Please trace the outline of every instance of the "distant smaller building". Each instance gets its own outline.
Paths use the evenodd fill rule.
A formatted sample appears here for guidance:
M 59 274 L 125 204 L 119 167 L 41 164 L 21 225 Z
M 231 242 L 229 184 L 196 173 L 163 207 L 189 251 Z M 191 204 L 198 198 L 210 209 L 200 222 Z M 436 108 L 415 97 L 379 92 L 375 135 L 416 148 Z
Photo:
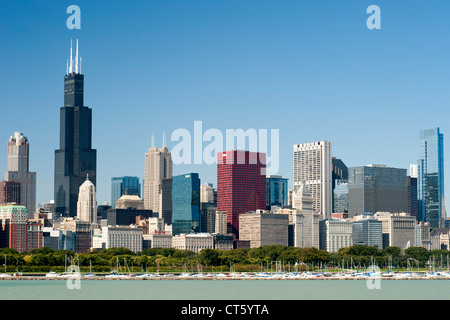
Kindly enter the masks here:
M 253 248 L 260 247 L 266 245 L 273 245 L 277 244 L 279 245 L 288 246 L 288 231 L 289 219 L 288 215 L 271 213 L 267 211 L 258 210 L 255 212 L 248 212 L 239 216 L 240 235 L 239 239 L 245 241 L 250 241 L 250 247 Z
M 319 244 L 320 249 L 329 252 L 338 252 L 339 249 L 348 247 L 352 245 L 352 222 L 348 220 L 344 219 L 326 219 L 319 222 Z
M 206 249 L 214 249 L 214 239 L 212 235 L 208 233 L 193 233 L 189 234 L 182 234 L 173 236 L 172 241 L 172 245 L 175 249 L 182 250 L 188 250 L 197 253 L 201 252 L 201 250 Z

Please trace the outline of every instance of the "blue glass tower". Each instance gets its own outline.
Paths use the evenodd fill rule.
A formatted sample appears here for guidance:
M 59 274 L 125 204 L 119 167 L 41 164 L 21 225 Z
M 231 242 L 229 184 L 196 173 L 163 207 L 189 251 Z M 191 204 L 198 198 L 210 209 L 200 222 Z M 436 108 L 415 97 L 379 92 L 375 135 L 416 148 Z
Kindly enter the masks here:
M 438 228 L 441 220 L 441 209 L 444 192 L 444 156 L 443 135 L 438 128 L 434 128 L 420 131 L 419 142 L 418 178 L 418 198 L 419 204 L 418 221 L 423 222 L 429 222 L 431 228 Z
M 130 176 L 125 176 L 123 177 L 113 177 L 111 180 L 111 204 L 112 208 L 115 208 L 116 201 L 123 195 L 136 195 L 141 197 L 141 185 L 138 177 Z
M 286 207 L 288 204 L 288 179 L 280 176 L 270 176 L 266 178 L 266 204 L 268 210 L 272 206 Z
M 181 175 L 173 176 L 172 181 L 172 235 L 178 235 L 184 233 L 186 234 L 199 232 L 200 224 L 200 181 L 198 173 L 190 173 Z

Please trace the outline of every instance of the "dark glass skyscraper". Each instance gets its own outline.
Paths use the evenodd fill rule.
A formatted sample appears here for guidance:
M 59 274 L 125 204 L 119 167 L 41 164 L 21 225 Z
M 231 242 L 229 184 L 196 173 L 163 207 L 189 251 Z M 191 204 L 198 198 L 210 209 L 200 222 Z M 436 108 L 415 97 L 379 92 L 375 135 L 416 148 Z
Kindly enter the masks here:
M 443 205 L 442 200 L 444 193 L 444 156 L 443 135 L 438 128 L 434 128 L 420 131 L 419 142 L 418 178 L 417 185 L 418 192 L 419 210 L 418 221 L 430 223 L 430 227 L 435 228 L 439 227 L 441 219 L 441 208 Z
M 77 45 L 75 61 L 72 58 L 72 48 L 71 46 L 70 60 L 64 80 L 64 105 L 60 110 L 60 145 L 59 149 L 55 151 L 55 170 L 54 181 L 55 211 L 56 215 L 69 216 L 76 216 L 77 210 L 77 204 L 79 188 L 88 175 L 91 182 L 96 186 L 96 150 L 92 148 L 92 110 L 84 105 L 84 75 L 79 72 L 78 53 L 78 42 Z

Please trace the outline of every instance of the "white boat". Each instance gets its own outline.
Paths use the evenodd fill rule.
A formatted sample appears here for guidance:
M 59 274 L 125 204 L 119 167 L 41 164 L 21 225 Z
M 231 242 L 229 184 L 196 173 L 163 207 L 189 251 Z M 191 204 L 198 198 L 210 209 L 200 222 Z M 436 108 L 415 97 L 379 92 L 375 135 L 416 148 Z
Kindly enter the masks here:
M 50 277 L 55 278 L 59 276 L 59 274 L 51 270 L 52 271 L 50 271 L 44 276 L 46 277 Z

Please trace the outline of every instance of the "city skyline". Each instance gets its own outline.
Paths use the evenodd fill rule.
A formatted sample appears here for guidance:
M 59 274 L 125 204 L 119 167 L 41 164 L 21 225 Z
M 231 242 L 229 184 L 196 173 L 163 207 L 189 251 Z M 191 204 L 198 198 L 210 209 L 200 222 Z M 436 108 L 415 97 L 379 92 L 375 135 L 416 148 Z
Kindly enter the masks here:
M 403 26 L 409 15 L 418 15 L 424 6 L 412 5 L 408 14 L 400 6 L 379 0 L 383 13 L 383 29 L 375 31 L 365 30 L 365 6 L 352 4 L 344 8 L 328 3 L 325 11 L 318 5 L 295 4 L 290 2 L 272 12 L 276 5 L 272 2 L 263 2 L 250 24 L 245 24 L 253 6 L 233 4 L 215 21 L 202 15 L 224 8 L 217 4 L 210 4 L 198 12 L 199 4 L 194 2 L 191 7 L 182 4 L 154 7 L 141 3 L 137 6 L 154 13 L 148 27 L 129 40 L 123 37 L 131 29 L 116 30 L 116 37 L 106 32 L 104 16 L 95 21 L 92 17 L 99 7 L 81 1 L 84 23 L 80 31 L 52 31 L 55 26 L 65 23 L 65 4 L 36 7 L 41 15 L 36 15 L 32 8 L 20 11 L 20 20 L 12 21 L 19 13 L 19 6 L 9 3 L 11 17 L 1 16 L 2 26 L 8 26 L 5 39 L 18 47 L 33 47 L 46 76 L 41 79 L 29 75 L 29 59 L 23 59 L 13 44 L 8 52 L 3 48 L 0 52 L 11 64 L 5 67 L 5 77 L 10 78 L 2 95 L 2 107 L 21 108 L 20 121 L 9 121 L 0 130 L 4 143 L 13 132 L 22 131 L 30 141 L 30 166 L 37 174 L 37 204 L 53 200 L 53 150 L 58 148 L 58 125 L 59 109 L 63 102 L 62 83 L 70 39 L 80 39 L 80 50 L 83 54 L 83 72 L 86 76 L 86 104 L 93 109 L 93 146 L 98 150 L 98 204 L 110 200 L 110 178 L 116 176 L 144 176 L 144 155 L 150 146 L 152 133 L 162 142 L 162 132 L 171 132 L 178 128 L 192 129 L 194 120 L 203 120 L 206 127 L 217 128 L 223 131 L 227 128 L 280 128 L 280 169 L 277 174 L 287 178 L 292 190 L 292 144 L 329 140 L 333 145 L 333 156 L 341 159 L 349 167 L 374 163 L 406 169 L 419 158 L 419 131 L 439 126 L 444 135 L 449 131 L 445 123 L 439 123 L 449 112 L 445 109 L 448 99 L 444 86 L 448 64 L 444 57 L 448 45 L 438 41 L 440 33 L 439 24 L 428 19 L 426 34 L 414 25 Z M 174 165 L 174 175 L 197 171 L 202 181 L 213 183 L 217 188 L 216 165 Z M 314 115 L 313 110 L 319 108 L 330 116 L 294 127 L 297 122 Z M 175 50 L 177 41 L 183 40 L 185 54 L 176 54 L 162 61 L 165 50 Z M 45 37 L 32 38 L 37 32 L 29 29 L 34 23 L 50 31 Z M 39 92 L 32 100 L 26 95 L 18 95 L 15 82 L 30 89 L 30 96 Z M 110 18 L 115 17 L 121 7 L 114 2 L 104 10 Z M 276 122 L 272 112 L 281 106 L 286 115 Z M 6 146 L 0 156 L 0 170 L 6 170 Z M 156 14 L 175 13 L 165 25 Z M 176 22 L 185 8 L 195 15 Z M 39 19 L 54 13 L 56 21 L 46 24 Z M 216 55 L 226 44 L 238 51 L 226 51 L 228 55 Z M 196 30 L 214 46 L 203 47 L 204 41 L 195 35 Z M 112 52 L 107 48 L 115 42 L 125 49 Z M 11 39 L 23 28 L 31 31 L 18 39 Z M 339 121 L 353 112 L 351 125 Z M 128 8 L 130 16 L 141 16 L 137 9 Z M 155 46 L 147 47 L 142 44 L 146 39 L 155 41 Z M 238 20 L 234 27 L 227 24 L 229 16 Z M 213 40 L 215 31 L 220 31 L 222 42 Z M 178 28 L 187 22 L 190 27 L 182 33 Z M 111 98 L 122 84 L 122 95 Z M 163 24 L 167 29 L 158 33 L 155 27 Z M 337 55 L 327 55 L 326 50 L 337 49 Z M 153 117 L 157 119 L 148 127 L 143 124 Z M 165 40 L 164 35 L 178 36 L 173 41 Z M 294 118 L 286 116 L 296 108 L 298 112 Z M 298 42 L 310 45 L 306 53 Z M 302 19 L 287 13 L 292 8 Z M 154 49 L 149 57 L 143 57 L 149 48 Z M 120 148 L 126 148 L 123 156 L 116 153 Z M 107 35 L 98 42 L 100 30 Z M 144 22 L 137 22 L 130 27 L 144 26 Z M 211 32 L 200 28 L 211 24 Z M 269 46 L 262 35 L 266 35 L 273 46 Z M 140 76 L 147 73 L 151 75 L 146 81 Z M 333 22 L 342 27 L 332 31 Z M 169 87 L 178 94 L 169 96 Z M 203 17 L 197 24 L 190 19 Z M 285 64 L 279 61 L 282 56 L 289 62 Z M 440 4 L 442 13 L 448 4 Z M 311 18 L 304 19 L 307 12 L 312 13 Z M 428 37 L 431 31 L 436 31 L 435 37 Z M 173 146 L 169 134 L 168 149 Z M 167 108 L 174 109 L 166 118 Z M 404 36 L 415 32 L 416 38 Z M 367 117 L 374 126 L 367 127 Z M 114 74 L 118 83 L 110 82 Z M 414 62 L 414 73 L 408 68 Z M 131 59 L 122 59 L 127 52 Z M 436 7 L 432 13 L 441 14 Z M 215 77 L 210 70 L 219 71 Z M 341 84 L 335 83 L 335 79 L 343 80 Z M 368 79 L 368 74 L 379 80 Z M 195 40 L 190 46 L 187 40 Z M 232 9 L 241 9 L 240 14 Z M 151 66 L 144 65 L 151 60 Z M 349 72 L 344 78 L 342 72 Z

